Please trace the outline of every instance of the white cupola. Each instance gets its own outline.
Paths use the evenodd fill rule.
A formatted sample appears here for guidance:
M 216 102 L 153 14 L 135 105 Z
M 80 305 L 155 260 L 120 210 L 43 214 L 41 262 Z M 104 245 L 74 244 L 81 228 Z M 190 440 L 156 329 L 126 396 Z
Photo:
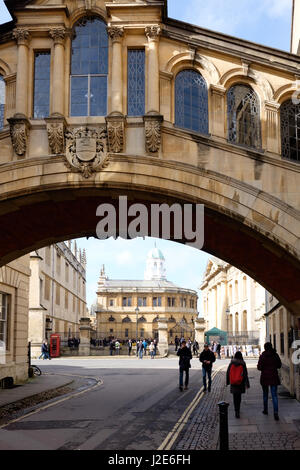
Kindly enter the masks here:
M 146 263 L 146 269 L 144 275 L 144 280 L 166 280 L 166 275 L 165 260 L 164 256 L 161 251 L 157 248 L 155 243 L 155 247 L 148 253 Z

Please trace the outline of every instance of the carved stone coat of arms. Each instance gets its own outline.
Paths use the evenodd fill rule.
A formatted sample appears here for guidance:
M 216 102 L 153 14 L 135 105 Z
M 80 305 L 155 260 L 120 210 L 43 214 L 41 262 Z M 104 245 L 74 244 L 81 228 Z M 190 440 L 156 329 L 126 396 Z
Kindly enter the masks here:
M 99 171 L 108 165 L 107 139 L 107 133 L 105 128 L 93 129 L 85 127 L 75 129 L 69 129 L 65 131 L 66 147 L 66 158 L 67 160 L 66 165 L 71 171 L 83 173 L 82 174 L 84 178 L 88 178 L 95 172 Z

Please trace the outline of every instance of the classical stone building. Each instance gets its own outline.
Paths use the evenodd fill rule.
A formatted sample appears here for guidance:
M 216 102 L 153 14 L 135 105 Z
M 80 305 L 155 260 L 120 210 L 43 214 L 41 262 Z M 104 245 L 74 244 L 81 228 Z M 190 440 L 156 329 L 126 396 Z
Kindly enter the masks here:
M 201 312 L 206 322 L 206 330 L 208 331 L 214 328 L 227 332 L 229 344 L 246 345 L 259 345 L 262 347 L 266 338 L 266 330 L 265 319 L 266 307 L 265 303 L 266 292 L 264 288 L 244 273 L 227 263 L 216 258 L 212 257 L 208 262 L 202 284 L 200 288 L 202 292 L 202 307 Z
M 112 337 L 121 340 L 140 338 L 152 339 L 158 335 L 158 323 L 163 320 L 167 325 L 169 343 L 174 342 L 176 335 L 194 337 L 194 321 L 198 318 L 197 307 L 197 293 L 193 290 L 181 288 L 166 279 L 165 259 L 162 253 L 157 247 L 148 253 L 144 280 L 110 280 L 105 273 L 103 266 L 98 284 L 97 299 L 97 336 L 101 339 Z
M 28 254 L 0 268 L 0 382 L 9 377 L 16 383 L 24 382 L 28 377 L 28 315 L 29 281 L 30 271 Z
M 289 312 L 273 295 L 269 294 L 267 296 L 267 311 L 266 315 L 267 331 L 267 341 L 270 341 L 276 349 L 281 358 L 282 363 L 282 367 L 280 371 L 281 378 L 284 385 L 294 397 L 295 395 L 300 402 L 300 366 L 299 362 L 300 358 L 300 352 L 299 348 L 300 344 L 300 316 L 296 317 Z
M 40 355 L 42 340 L 47 339 L 49 343 L 50 335 L 55 333 L 60 335 L 62 341 L 66 341 L 70 337 L 79 336 L 79 322 L 81 317 L 86 317 L 86 257 L 85 252 L 78 251 L 76 241 L 59 242 L 59 243 L 31 252 L 30 257 L 30 267 L 31 271 L 30 284 L 28 337 L 31 342 L 32 358 Z
M 95 214 L 100 203 L 114 203 L 118 213 L 118 197 L 126 195 L 131 203 L 205 204 L 205 233 L 204 250 L 240 269 L 261 284 L 297 318 L 300 312 L 300 189 L 298 116 L 300 105 L 293 99 L 299 92 L 299 22 L 299 0 L 294 2 L 294 17 L 291 53 L 256 44 L 169 18 L 166 0 L 4 0 L 14 19 L 0 27 L 0 266 L 32 251 L 62 240 L 84 236 L 95 236 L 97 222 Z M 176 239 L 183 242 L 192 241 L 187 233 L 181 233 Z M 176 237 L 172 229 L 171 240 Z

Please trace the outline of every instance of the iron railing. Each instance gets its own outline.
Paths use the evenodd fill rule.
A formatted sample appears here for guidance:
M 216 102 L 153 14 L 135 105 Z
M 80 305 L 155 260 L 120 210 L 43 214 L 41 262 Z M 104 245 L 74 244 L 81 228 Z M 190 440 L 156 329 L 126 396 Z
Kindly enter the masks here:
M 242 331 L 240 332 L 228 332 L 227 339 L 227 344 L 230 345 L 259 345 L 260 337 L 260 332 L 258 331 Z

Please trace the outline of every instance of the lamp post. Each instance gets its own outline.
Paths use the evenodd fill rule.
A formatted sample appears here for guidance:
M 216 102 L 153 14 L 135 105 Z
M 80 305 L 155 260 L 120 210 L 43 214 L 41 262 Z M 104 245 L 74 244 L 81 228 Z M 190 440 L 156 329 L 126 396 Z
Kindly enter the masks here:
M 140 309 L 138 307 L 135 309 L 136 319 L 136 330 L 135 341 L 137 344 L 138 330 L 138 316 L 140 312 Z

